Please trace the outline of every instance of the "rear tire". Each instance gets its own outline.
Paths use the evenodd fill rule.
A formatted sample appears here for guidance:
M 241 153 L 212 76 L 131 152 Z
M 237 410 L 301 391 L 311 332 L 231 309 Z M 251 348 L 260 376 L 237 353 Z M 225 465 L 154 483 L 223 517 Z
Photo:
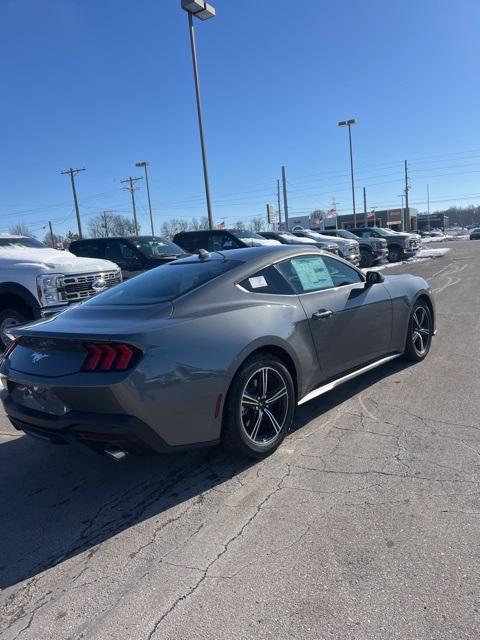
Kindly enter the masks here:
M 277 449 L 287 434 L 291 426 L 295 409 L 295 391 L 293 381 L 290 373 L 281 360 L 272 354 L 263 353 L 253 356 L 245 362 L 233 380 L 225 408 L 223 422 L 223 443 L 226 448 L 234 453 L 256 459 L 267 456 Z
M 362 268 L 369 268 L 373 263 L 373 257 L 371 253 L 369 251 L 365 250 L 361 250 L 360 252 L 361 256 L 360 261 L 360 265 L 358 265 Z
M 391 262 L 398 262 L 402 260 L 403 260 L 404 254 L 403 249 L 399 246 L 393 246 L 389 248 L 388 261 Z
M 430 309 L 426 303 L 419 302 L 415 304 L 410 317 L 405 350 L 404 354 L 404 358 L 412 362 L 418 362 L 424 359 L 430 350 L 433 333 L 433 321 Z
M 28 321 L 27 316 L 19 310 L 12 308 L 8 308 L 0 311 L 0 353 L 7 347 L 10 341 L 5 334 L 6 330 L 10 327 L 15 325 L 24 323 Z

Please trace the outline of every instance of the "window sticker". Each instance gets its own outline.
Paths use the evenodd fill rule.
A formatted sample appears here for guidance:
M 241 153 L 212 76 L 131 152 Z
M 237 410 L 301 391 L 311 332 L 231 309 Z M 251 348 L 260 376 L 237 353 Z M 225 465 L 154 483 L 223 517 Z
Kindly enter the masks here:
M 322 258 L 316 257 L 308 258 L 292 259 L 291 263 L 296 272 L 304 291 L 305 292 L 325 289 L 334 287 L 333 280 Z
M 260 288 L 268 286 L 266 280 L 264 276 L 255 276 L 257 277 L 253 277 L 249 278 L 249 283 L 253 290 L 254 289 Z

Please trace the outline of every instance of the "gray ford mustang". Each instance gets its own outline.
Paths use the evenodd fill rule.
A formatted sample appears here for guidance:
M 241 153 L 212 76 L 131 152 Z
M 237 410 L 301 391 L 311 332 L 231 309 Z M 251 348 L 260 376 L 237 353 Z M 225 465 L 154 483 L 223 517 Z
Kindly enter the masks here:
M 64 313 L 11 331 L 15 339 L 5 353 L 0 366 L 1 396 L 7 414 L 15 428 L 53 443 L 77 443 L 119 459 L 128 453 L 157 452 L 222 443 L 242 454 L 260 458 L 279 446 L 289 429 L 297 406 L 368 370 L 401 355 L 418 362 L 428 354 L 435 326 L 435 310 L 429 287 L 423 279 L 409 275 L 384 276 L 376 271 L 365 274 L 345 261 L 312 247 L 281 245 L 200 254 L 172 262 L 131 279 Z

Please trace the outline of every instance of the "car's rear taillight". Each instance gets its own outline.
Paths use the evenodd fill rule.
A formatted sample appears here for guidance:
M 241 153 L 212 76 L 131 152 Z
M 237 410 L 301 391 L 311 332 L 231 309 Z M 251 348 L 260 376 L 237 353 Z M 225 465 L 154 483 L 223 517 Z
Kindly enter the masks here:
M 4 352 L 0 354 L 1 357 L 5 359 L 10 355 L 17 345 L 20 339 L 19 338 L 15 338 L 8 344 Z
M 94 372 L 111 372 L 124 371 L 132 367 L 138 360 L 141 351 L 130 345 L 122 343 L 85 343 L 85 347 L 88 353 L 82 368 L 83 371 Z

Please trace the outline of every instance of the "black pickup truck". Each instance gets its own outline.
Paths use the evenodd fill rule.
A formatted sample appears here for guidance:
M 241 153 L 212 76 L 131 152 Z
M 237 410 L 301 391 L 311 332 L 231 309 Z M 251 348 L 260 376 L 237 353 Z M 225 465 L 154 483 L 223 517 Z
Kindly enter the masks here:
M 391 262 L 397 262 L 415 256 L 421 245 L 417 238 L 408 233 L 393 232 L 389 229 L 374 227 L 357 227 L 349 230 L 359 238 L 377 238 L 386 240 L 388 248 L 388 260 Z
M 360 267 L 367 268 L 376 262 L 388 257 L 389 252 L 386 240 L 382 238 L 366 237 L 354 235 L 350 230 L 342 229 L 331 229 L 322 231 L 322 234 L 337 237 L 349 239 L 354 239 L 359 242 L 360 254 Z

